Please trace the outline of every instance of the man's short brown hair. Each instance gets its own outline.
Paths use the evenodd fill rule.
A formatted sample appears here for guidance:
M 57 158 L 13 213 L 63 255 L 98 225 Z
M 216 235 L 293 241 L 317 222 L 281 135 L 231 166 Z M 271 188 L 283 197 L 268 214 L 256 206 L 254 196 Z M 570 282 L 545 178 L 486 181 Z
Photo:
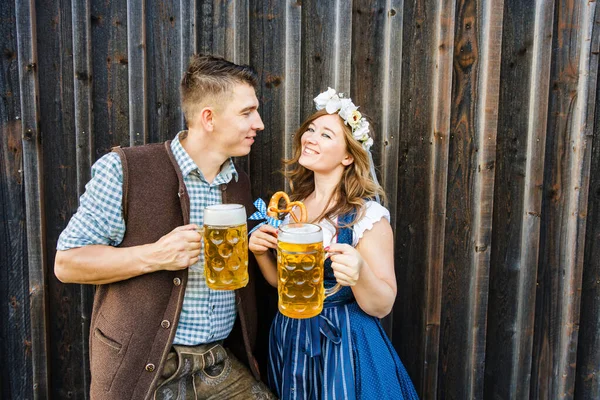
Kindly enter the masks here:
M 209 55 L 193 55 L 190 60 L 188 68 L 182 79 L 180 88 L 182 109 L 188 125 L 194 116 L 195 112 L 207 106 L 220 107 L 232 92 L 235 85 L 240 84 L 247 84 L 256 89 L 258 84 L 258 77 L 256 72 L 251 66 L 235 64 L 220 57 Z

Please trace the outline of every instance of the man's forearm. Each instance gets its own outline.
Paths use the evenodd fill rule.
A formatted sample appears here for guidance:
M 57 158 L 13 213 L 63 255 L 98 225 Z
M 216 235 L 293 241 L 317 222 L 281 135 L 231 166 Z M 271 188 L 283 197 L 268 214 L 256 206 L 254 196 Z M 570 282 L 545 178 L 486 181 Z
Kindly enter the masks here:
M 120 248 L 104 245 L 92 245 L 57 252 L 55 262 L 54 273 L 61 282 L 68 283 L 93 284 L 105 284 L 124 280 L 147 273 L 155 270 L 148 257 L 149 250 L 148 245 Z
M 60 281 L 67 283 L 96 284 L 105 284 L 124 280 L 141 275 L 161 270 L 179 270 L 184 269 L 198 262 L 201 249 L 201 237 L 198 226 L 193 223 L 176 228 L 153 243 L 137 246 L 119 248 L 106 245 L 91 245 L 57 252 L 55 263 L 55 274 Z

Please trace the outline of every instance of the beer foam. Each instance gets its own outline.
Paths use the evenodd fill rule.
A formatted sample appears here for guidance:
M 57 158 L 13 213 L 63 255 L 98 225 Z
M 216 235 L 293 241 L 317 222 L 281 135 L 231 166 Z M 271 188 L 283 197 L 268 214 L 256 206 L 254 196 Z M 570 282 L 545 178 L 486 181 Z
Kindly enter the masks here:
M 238 226 L 246 223 L 246 214 L 245 209 L 242 205 L 236 204 L 220 204 L 208 206 L 204 210 L 204 219 L 203 221 L 204 225 L 219 226 Z
M 323 242 L 323 233 L 321 228 L 319 225 L 304 223 L 290 223 L 279 227 L 278 240 L 282 242 L 294 244 L 310 244 L 319 242 Z

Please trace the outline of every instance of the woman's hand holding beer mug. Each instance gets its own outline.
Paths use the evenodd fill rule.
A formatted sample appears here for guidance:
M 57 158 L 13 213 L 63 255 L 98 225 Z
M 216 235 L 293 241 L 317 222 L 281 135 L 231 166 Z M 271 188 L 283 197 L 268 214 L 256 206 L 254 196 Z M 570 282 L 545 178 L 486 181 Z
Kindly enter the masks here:
M 188 225 L 180 226 L 160 238 L 157 242 L 147 245 L 151 247 L 151 251 L 149 255 L 149 264 L 153 266 L 153 271 L 162 270 L 169 270 L 174 271 L 187 268 L 198 262 L 202 245 L 202 237 L 199 231 L 199 227 L 193 223 Z
M 264 277 L 271 286 L 277 287 L 277 273 L 275 261 L 272 256 L 268 251 L 268 249 L 277 249 L 277 237 L 278 229 L 270 225 L 264 224 L 252 233 L 249 239 L 249 250 L 252 252 L 259 263 Z
M 332 260 L 331 266 L 334 272 L 334 275 L 338 283 L 343 286 L 355 286 L 360 276 L 361 270 L 364 264 L 364 260 L 358 251 L 353 247 L 347 244 L 342 244 L 334 243 L 324 249 Z

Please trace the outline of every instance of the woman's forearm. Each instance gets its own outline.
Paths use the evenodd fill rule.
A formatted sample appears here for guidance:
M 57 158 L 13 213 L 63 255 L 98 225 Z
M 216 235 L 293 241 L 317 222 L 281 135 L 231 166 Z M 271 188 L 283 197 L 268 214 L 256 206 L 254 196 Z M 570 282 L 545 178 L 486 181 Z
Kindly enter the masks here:
M 257 262 L 262 273 L 264 277 L 271 286 L 277 287 L 277 283 L 278 279 L 277 274 L 277 266 L 274 258 L 270 251 L 267 251 L 259 255 L 255 255 Z
M 361 309 L 368 314 L 379 318 L 383 318 L 391 312 L 396 296 L 396 290 L 386 281 L 377 277 L 365 261 L 361 270 L 360 276 L 355 286 L 352 286 L 353 293 Z

